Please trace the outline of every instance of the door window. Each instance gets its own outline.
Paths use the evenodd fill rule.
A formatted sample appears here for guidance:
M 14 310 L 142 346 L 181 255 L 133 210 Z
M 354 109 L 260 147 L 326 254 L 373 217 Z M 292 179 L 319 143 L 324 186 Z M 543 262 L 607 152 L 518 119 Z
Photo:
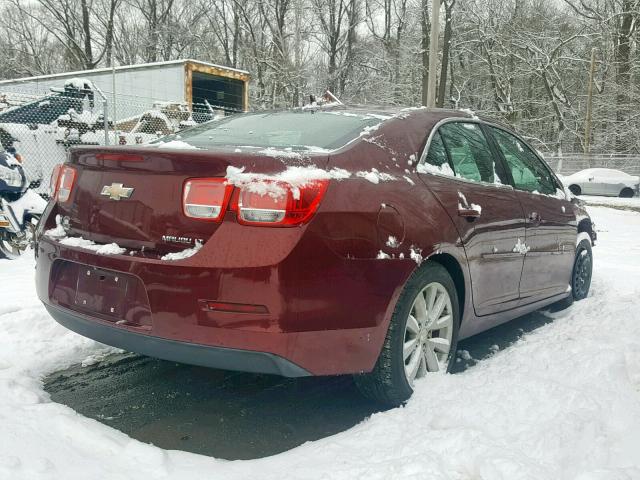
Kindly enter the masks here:
M 496 141 L 506 160 L 508 167 L 511 171 L 515 187 L 521 190 L 546 194 L 554 194 L 556 191 L 556 185 L 550 173 L 547 168 L 537 156 L 531 151 L 529 147 L 514 136 L 501 129 L 490 127 Z
M 429 171 L 441 173 L 447 175 L 453 175 L 453 172 L 449 163 L 448 155 L 441 136 L 439 132 L 436 132 L 432 138 L 426 158 L 426 163 L 432 167 L 436 167 L 437 171 L 428 167 L 427 170 Z
M 453 122 L 442 125 L 439 130 L 449 155 L 456 176 L 479 182 L 494 183 L 506 183 L 504 175 L 499 176 L 500 166 L 496 164 L 486 139 L 479 125 L 475 123 Z

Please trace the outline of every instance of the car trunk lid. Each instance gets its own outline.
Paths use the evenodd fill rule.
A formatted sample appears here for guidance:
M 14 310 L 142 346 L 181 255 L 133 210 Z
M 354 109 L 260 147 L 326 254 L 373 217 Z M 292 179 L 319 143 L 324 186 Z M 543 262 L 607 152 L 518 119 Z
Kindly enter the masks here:
M 58 211 L 66 220 L 68 236 L 78 236 L 99 243 L 116 243 L 122 247 L 140 252 L 168 253 L 194 246 L 197 241 L 204 243 L 213 236 L 221 223 L 186 217 L 182 208 L 182 198 L 185 181 L 191 178 L 225 177 L 230 166 L 257 173 L 275 174 L 284 170 L 291 164 L 325 166 L 328 158 L 326 154 L 312 154 L 279 156 L 271 151 L 266 155 L 259 150 L 219 149 L 214 151 L 157 149 L 153 147 L 141 148 L 113 148 L 96 147 L 72 150 L 69 162 L 77 171 L 70 202 L 58 203 Z

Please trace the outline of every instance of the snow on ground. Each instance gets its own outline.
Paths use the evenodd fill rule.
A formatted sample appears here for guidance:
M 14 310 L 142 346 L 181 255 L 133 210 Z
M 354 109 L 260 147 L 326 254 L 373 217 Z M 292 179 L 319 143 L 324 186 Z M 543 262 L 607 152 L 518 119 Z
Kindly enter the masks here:
M 266 459 L 228 462 L 177 451 L 166 451 L 137 441 L 101 423 L 81 416 L 66 406 L 52 403 L 42 387 L 42 377 L 75 363 L 98 361 L 109 349 L 63 329 L 51 320 L 36 298 L 33 285 L 33 259 L 28 257 L 12 262 L 0 260 L 0 410 L 0 478 L 15 479 L 250 479 L 345 479 L 514 480 L 518 479 L 623 480 L 640 479 L 640 241 L 640 213 L 593 206 L 590 210 L 599 229 L 599 244 L 594 248 L 595 270 L 591 297 L 556 315 L 554 321 L 524 336 L 521 340 L 460 374 L 430 377 L 418 383 L 416 393 L 406 407 L 376 414 L 350 430 Z
M 640 210 L 640 197 L 627 198 L 613 197 L 580 195 L 578 198 L 583 201 L 588 205 L 595 206 L 610 206 L 620 208 L 626 208 Z

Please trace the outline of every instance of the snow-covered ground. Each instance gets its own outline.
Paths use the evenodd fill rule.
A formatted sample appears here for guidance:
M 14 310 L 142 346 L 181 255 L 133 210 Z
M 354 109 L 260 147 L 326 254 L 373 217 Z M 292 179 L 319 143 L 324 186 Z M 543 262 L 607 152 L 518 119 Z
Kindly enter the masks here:
M 352 479 L 509 480 L 524 479 L 621 480 L 640 479 L 640 213 L 591 206 L 600 241 L 595 249 L 595 272 L 590 297 L 556 316 L 554 321 L 530 333 L 516 343 L 460 374 L 429 377 L 418 383 L 416 393 L 407 406 L 375 415 L 346 432 L 301 446 L 283 454 L 259 460 L 229 462 L 177 451 L 167 451 L 133 440 L 122 433 L 49 400 L 40 380 L 47 374 L 75 363 L 91 363 L 110 350 L 58 327 L 39 304 L 33 288 L 33 259 L 0 262 L 0 478 L 15 479 L 250 479 Z
M 626 198 L 615 197 L 593 196 L 581 195 L 583 196 L 577 197 L 588 205 L 597 206 L 610 206 L 618 208 L 624 208 L 640 210 L 640 197 Z

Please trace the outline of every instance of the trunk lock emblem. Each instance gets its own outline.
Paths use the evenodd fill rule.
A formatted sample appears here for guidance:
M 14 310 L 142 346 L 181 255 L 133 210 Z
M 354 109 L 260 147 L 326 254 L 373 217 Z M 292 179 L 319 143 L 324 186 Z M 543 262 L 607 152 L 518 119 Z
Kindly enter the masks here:
M 112 183 L 111 186 L 107 185 L 102 188 L 101 195 L 109 197 L 112 200 L 118 201 L 123 198 L 130 198 L 135 188 L 129 187 L 124 187 L 122 183 Z

